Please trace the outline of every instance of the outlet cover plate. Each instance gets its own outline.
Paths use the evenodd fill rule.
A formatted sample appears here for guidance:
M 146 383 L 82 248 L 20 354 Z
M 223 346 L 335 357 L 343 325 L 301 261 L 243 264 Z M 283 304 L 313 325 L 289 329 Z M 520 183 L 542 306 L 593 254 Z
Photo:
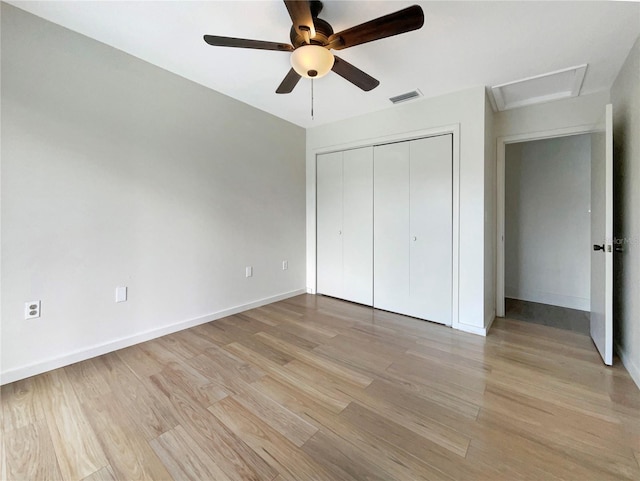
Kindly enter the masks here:
M 30 319 L 39 318 L 41 314 L 41 300 L 35 301 L 29 301 L 25 303 L 25 320 Z

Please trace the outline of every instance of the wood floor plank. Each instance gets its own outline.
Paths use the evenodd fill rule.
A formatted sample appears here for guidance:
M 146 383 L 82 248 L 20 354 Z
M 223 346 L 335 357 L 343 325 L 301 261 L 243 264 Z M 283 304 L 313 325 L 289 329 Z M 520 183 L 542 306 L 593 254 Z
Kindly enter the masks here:
M 314 397 L 303 390 L 297 389 L 294 385 L 272 378 L 269 374 L 258 382 L 251 385 L 270 398 L 276 401 L 287 409 L 293 412 L 306 421 L 318 428 L 324 427 L 320 420 L 336 415 L 336 412 L 326 407 L 326 405 Z
M 135 369 L 134 372 L 149 376 L 158 372 L 170 362 L 176 362 L 180 361 L 180 357 L 165 348 L 159 341 L 159 339 L 154 339 L 137 345 L 152 361 L 154 370 L 150 372 Z M 191 330 L 192 333 L 196 334 L 195 330 Z
M 385 472 L 392 479 L 401 479 L 440 481 L 452 481 L 454 478 L 426 464 L 421 460 L 381 438 L 373 436 L 360 426 L 352 423 L 347 419 L 331 413 L 327 415 L 321 411 L 315 411 L 307 415 L 315 420 L 324 432 L 331 432 L 349 443 L 363 456 L 373 465 L 377 467 L 381 472 Z
M 180 362 L 178 363 L 171 363 L 161 371 L 166 377 L 170 377 L 173 383 L 178 386 L 191 397 L 194 401 L 199 403 L 204 408 L 205 408 L 229 395 L 229 392 L 223 388 L 217 383 L 213 382 L 206 376 L 202 374 L 196 369 L 185 363 Z
M 100 397 L 111 392 L 111 390 L 107 381 L 100 371 L 99 372 L 94 363 L 88 362 L 79 362 L 65 367 L 64 370 L 78 398 L 80 399 L 92 397 Z
M 559 480 L 572 479 L 579 480 L 583 479 L 609 481 L 616 480 L 620 481 L 620 477 L 613 477 L 607 473 L 599 471 L 597 475 L 590 469 L 579 464 L 547 446 L 536 442 L 519 433 L 511 432 L 483 417 L 476 424 L 474 435 L 467 456 L 467 460 L 474 461 L 481 459 L 487 462 L 500 467 L 505 472 L 512 472 L 517 479 L 546 479 Z
M 87 399 L 83 405 L 84 412 L 88 414 L 93 429 L 100 441 L 116 479 L 148 480 L 169 479 L 170 475 L 160 460 L 155 454 L 142 434 L 138 432 L 132 418 L 129 413 L 119 407 L 118 401 L 112 393 L 97 399 Z
M 295 335 L 300 338 L 305 339 L 318 345 L 325 343 L 339 334 L 337 331 L 312 322 L 302 322 L 298 321 L 285 321 L 278 325 L 279 330 Z M 268 332 L 272 332 L 275 330 L 267 331 Z
M 376 467 L 351 444 L 330 431 L 320 430 L 304 444 L 302 448 L 305 453 L 317 462 L 323 465 L 330 473 L 334 479 L 339 479 L 347 475 L 356 480 L 379 481 L 389 481 L 389 475 Z
M 227 372 L 232 373 L 237 377 L 242 380 L 249 383 L 259 380 L 265 373 L 260 364 L 256 364 L 249 362 L 241 357 L 236 355 L 232 350 L 225 346 L 225 348 L 210 349 L 205 352 L 205 355 L 209 356 L 212 360 L 221 366 Z
M 335 362 L 317 352 L 311 352 L 288 343 L 280 339 L 274 337 L 266 333 L 260 333 L 255 336 L 259 337 L 262 341 L 283 351 L 289 353 L 297 359 L 306 363 L 321 371 L 325 371 L 330 374 L 361 387 L 367 387 L 373 380 L 373 378 Z
M 121 359 L 118 352 L 108 354 L 92 360 L 98 370 L 107 381 L 118 403 L 118 408 L 129 412 L 132 422 L 148 440 L 152 439 L 176 426 L 178 422 L 167 400 L 160 396 L 153 396 L 143 382 L 148 377 L 141 375 L 137 376 Z
M 243 392 L 246 388 L 248 382 L 236 375 L 234 371 L 229 371 L 214 358 L 205 354 L 203 354 L 187 361 L 186 364 L 199 372 L 220 389 L 230 394 L 235 394 Z
M 81 481 L 118 481 L 113 472 L 112 468 L 110 466 L 106 466 L 86 477 Z
M 591 466 L 595 470 L 606 472 L 621 479 L 632 479 L 640 475 L 633 457 L 633 452 L 626 439 L 613 439 L 611 444 L 603 447 L 600 436 L 605 432 L 606 427 L 601 424 L 599 432 L 594 432 L 579 425 L 573 425 L 569 413 L 559 416 L 544 411 L 550 407 L 524 398 L 497 392 L 487 394 L 487 400 L 477 420 L 481 425 L 486 422 L 493 425 L 499 423 L 511 432 L 518 433 L 537 443 L 544 445 L 570 459 L 575 459 L 580 465 Z
M 165 465 L 175 480 L 203 481 L 201 480 L 232 481 L 225 473 L 189 435 L 181 425 L 163 434 L 150 443 L 155 452 Z
M 0 387 L 0 479 L 10 481 L 68 480 L 72 481 L 187 480 L 250 481 L 627 481 L 640 479 L 640 391 L 617 358 L 613 367 L 604 366 L 589 336 L 520 321 L 497 319 L 486 337 L 459 332 L 447 327 L 322 296 L 300 295 Z
M 272 363 L 265 358 L 237 343 L 227 345 L 227 349 L 239 356 L 243 356 L 248 361 L 260 366 L 273 377 L 278 381 L 295 386 L 299 389 L 303 390 L 312 397 L 320 401 L 328 408 L 335 412 L 339 412 L 347 406 L 349 402 L 348 398 L 344 395 L 340 395 L 322 388 L 307 381 L 303 378 L 283 369 L 276 364 Z
M 346 365 L 360 370 L 370 375 L 377 374 L 384 371 L 393 361 L 399 353 L 386 353 L 369 342 L 351 338 L 342 335 L 338 335 L 313 350 L 319 352 L 332 359 L 337 360 Z
M 289 354 L 278 349 L 263 342 L 257 337 L 252 335 L 253 336 L 248 336 L 236 342 L 242 345 L 271 361 L 282 366 L 295 359 L 293 355 Z
M 272 429 L 260 419 L 244 408 L 234 398 L 227 398 L 208 408 L 218 419 L 231 429 L 246 442 L 274 468 L 280 473 L 284 473 L 299 481 L 333 481 L 331 476 L 320 465 L 316 463 L 303 452 L 285 438 Z M 345 481 L 354 481 L 350 479 Z
M 108 464 L 105 454 L 89 421 L 83 411 L 63 368 L 43 374 L 35 379 L 40 401 L 43 405 L 49 432 L 63 479 L 73 481 L 79 480 Z
M 7 463 L 8 463 L 7 459 L 6 450 L 6 435 L 4 431 L 0 437 L 0 479 L 9 479 Z M 2 401 L 0 393 L 0 402 Z
M 378 380 L 371 390 L 367 389 L 360 392 L 356 390 L 351 392 L 351 396 L 361 405 L 373 411 L 383 413 L 387 419 L 462 457 L 466 454 L 471 438 L 467 433 L 471 427 L 475 418 L 471 419 L 418 397 L 403 389 L 384 384 Z
M 25 480 L 48 480 L 55 481 L 64 479 L 60 470 L 56 454 L 50 437 L 48 428 L 45 421 L 38 421 L 31 424 L 14 429 L 4 434 L 2 443 L 4 448 L 3 479 L 20 481 Z
M 187 393 L 169 377 L 161 373 L 151 377 L 152 384 L 169 399 L 173 404 L 181 425 L 186 428 L 193 438 L 225 473 L 229 477 L 233 480 L 244 481 L 257 481 L 263 479 L 271 479 L 278 474 L 261 458 L 239 438 L 223 425 L 208 411 L 192 400 Z
M 245 391 L 233 397 L 239 404 L 258 418 L 261 419 L 272 428 L 277 431 L 295 445 L 301 447 L 311 436 L 317 432 L 317 428 L 261 392 L 252 385 L 248 385 Z
M 35 378 L 28 378 L 1 387 L 0 395 L 2 402 L 1 406 L 2 416 L 2 428 L 4 432 L 28 426 L 46 418 L 43 409 L 40 399 L 35 393 L 36 385 Z
M 351 426 L 355 426 L 371 435 L 381 442 L 386 443 L 395 450 L 401 450 L 429 467 L 421 467 L 427 478 L 437 476 L 442 478 L 463 479 L 474 479 L 477 475 L 472 466 L 464 461 L 464 457 L 458 457 L 449 450 L 388 419 L 385 412 L 375 412 L 355 402 L 349 405 L 340 415 L 340 420 L 347 420 Z
M 249 334 L 253 334 L 266 331 L 273 324 L 269 322 L 263 322 L 263 320 L 240 313 L 216 321 L 216 325 L 223 327 L 231 327 L 243 330 L 244 331 Z

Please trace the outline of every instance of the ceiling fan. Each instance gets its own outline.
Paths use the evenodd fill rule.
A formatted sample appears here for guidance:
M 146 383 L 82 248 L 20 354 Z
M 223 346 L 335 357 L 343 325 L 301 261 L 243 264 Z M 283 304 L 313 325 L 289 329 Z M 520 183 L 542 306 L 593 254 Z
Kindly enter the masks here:
M 293 23 L 290 33 L 291 44 L 211 35 L 204 35 L 205 42 L 213 46 L 233 47 L 291 52 L 291 68 L 275 92 L 283 94 L 292 92 L 301 77 L 312 78 L 319 78 L 325 75 L 331 70 L 366 92 L 378 86 L 379 81 L 354 66 L 331 53 L 330 49 L 339 50 L 419 29 L 424 25 L 424 16 L 422 8 L 417 4 L 336 33 L 328 22 L 317 17 L 324 6 L 320 0 L 283 0 Z

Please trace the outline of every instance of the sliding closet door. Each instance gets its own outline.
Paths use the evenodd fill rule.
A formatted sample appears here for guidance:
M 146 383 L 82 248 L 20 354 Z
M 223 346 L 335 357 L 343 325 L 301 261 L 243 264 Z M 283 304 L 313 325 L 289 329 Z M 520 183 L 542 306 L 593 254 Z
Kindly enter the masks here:
M 342 241 L 343 170 L 342 159 L 342 152 L 319 155 L 317 159 L 317 292 L 336 297 L 342 297 L 343 289 L 342 272 L 343 264 Z
M 373 147 L 343 151 L 343 294 L 342 298 L 367 305 L 372 305 L 373 299 Z
M 445 135 L 410 141 L 410 221 L 411 231 L 410 254 L 410 302 L 407 314 L 445 324 L 451 324 L 452 306 L 452 135 Z
M 374 147 L 374 154 L 374 307 L 405 314 L 410 303 L 410 246 L 409 242 L 410 228 L 410 209 L 409 182 L 410 170 L 409 141 Z

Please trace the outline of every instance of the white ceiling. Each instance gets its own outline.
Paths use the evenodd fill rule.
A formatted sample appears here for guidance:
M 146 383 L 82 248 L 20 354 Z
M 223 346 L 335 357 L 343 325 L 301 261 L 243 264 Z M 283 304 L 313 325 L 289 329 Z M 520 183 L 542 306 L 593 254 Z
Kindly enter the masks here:
M 415 89 L 430 97 L 478 85 L 491 86 L 585 63 L 589 65 L 582 89 L 583 94 L 610 88 L 631 47 L 640 33 L 640 3 L 599 1 L 564 2 L 556 1 L 528 2 L 324 1 L 324 9 L 319 17 L 329 22 L 336 32 L 416 3 L 421 5 L 425 13 L 425 26 L 420 30 L 343 50 L 338 55 L 381 81 L 380 86 L 367 94 L 333 73 L 315 81 L 315 121 L 310 116 L 311 92 L 309 80 L 302 78 L 292 94 L 276 95 L 275 90 L 290 68 L 289 54 L 284 52 L 213 47 L 202 41 L 204 33 L 289 43 L 290 18 L 281 0 L 254 1 L 8 1 L 13 5 L 107 44 L 303 127 L 308 127 L 387 108 L 394 108 L 387 98 Z

